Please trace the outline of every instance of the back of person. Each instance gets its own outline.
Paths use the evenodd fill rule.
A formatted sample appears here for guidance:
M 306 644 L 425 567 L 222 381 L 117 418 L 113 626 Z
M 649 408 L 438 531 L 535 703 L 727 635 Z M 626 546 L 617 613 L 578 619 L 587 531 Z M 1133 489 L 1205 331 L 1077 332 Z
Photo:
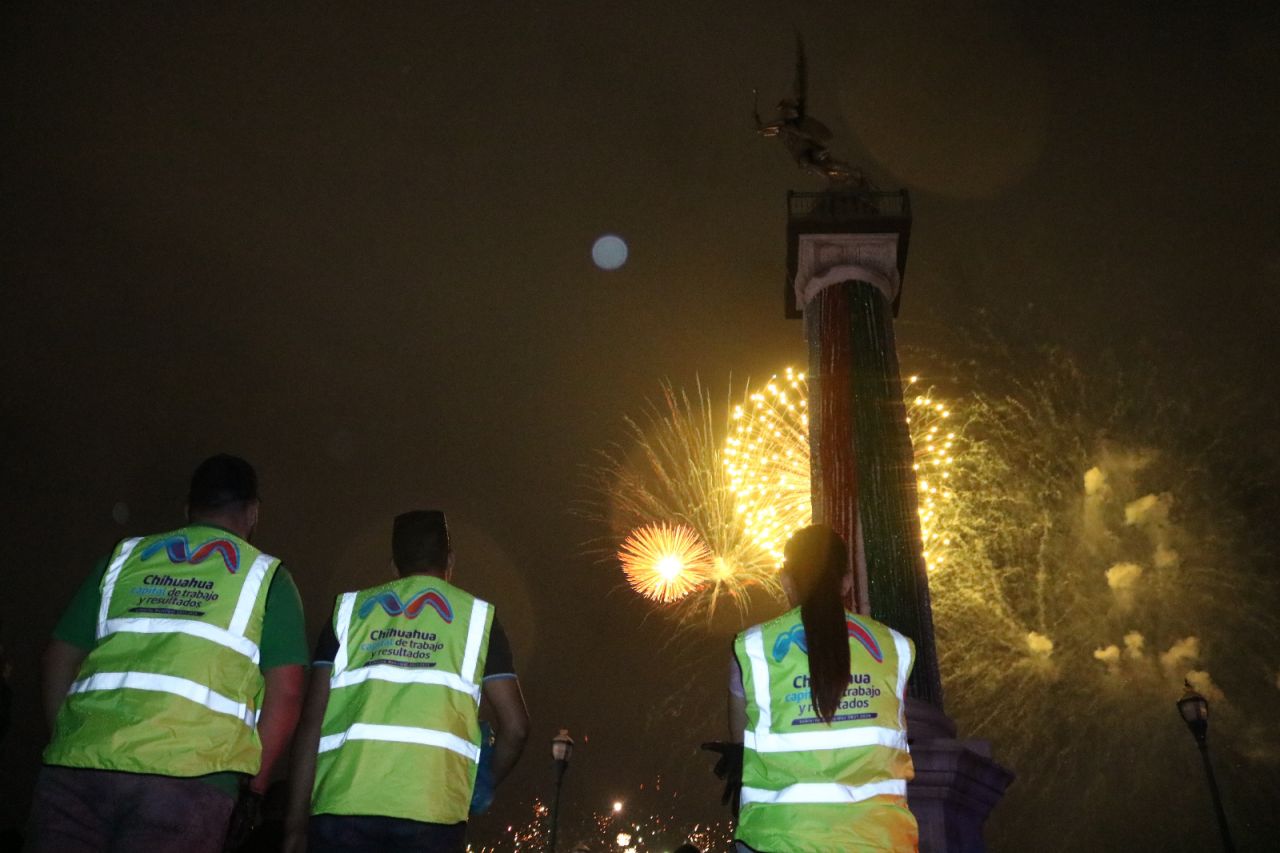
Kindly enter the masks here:
M 913 775 L 901 702 L 914 653 L 908 638 L 867 617 L 846 613 L 852 676 L 829 723 L 818 717 L 810 688 L 809 662 L 799 606 L 782 616 L 747 630 L 734 642 L 747 702 L 740 814 L 737 837 L 757 851 L 894 851 L 915 849 L 916 823 L 906 805 L 906 783 Z
M 914 651 L 911 641 L 891 628 L 846 609 L 853 583 L 848 548 L 830 526 L 814 525 L 796 531 L 786 543 L 779 581 L 792 609 L 773 620 L 752 627 L 735 638 L 729 700 L 729 724 L 732 743 L 741 743 L 740 813 L 736 832 L 737 850 L 764 853 L 824 853 L 830 851 L 905 853 L 918 849 L 918 828 L 907 806 L 906 785 L 913 775 L 906 734 L 904 702 Z M 721 744 L 726 759 L 734 752 Z
M 250 829 L 277 760 L 289 742 L 299 712 L 307 654 L 301 601 L 289 572 L 278 560 L 250 545 L 260 511 L 256 471 L 242 458 L 219 454 L 204 460 L 192 474 L 185 526 L 164 533 L 124 540 L 88 574 L 56 625 L 42 662 L 45 713 L 52 735 L 34 792 L 29 847 L 33 851 L 145 850 L 156 853 L 211 853 L 233 845 Z
M 467 819 L 481 746 L 478 710 L 493 607 L 440 578 L 412 574 L 380 586 L 339 596 L 332 625 L 339 645 L 329 678 L 330 693 L 321 729 L 311 810 L 316 814 L 377 815 L 450 825 Z
M 515 672 L 512 651 L 492 606 L 453 584 L 454 556 L 443 511 L 419 510 L 397 515 L 392 528 L 392 562 L 400 578 L 378 586 L 340 595 L 317 644 L 311 681 L 296 744 L 284 851 L 307 849 L 315 853 L 395 850 L 449 853 L 464 851 L 468 814 L 485 811 L 496 787 L 517 763 L 528 733 L 528 717 Z M 481 702 L 494 731 L 491 751 L 482 751 Z M 476 783 L 481 755 L 487 754 L 486 783 L 478 793 Z
M 193 524 L 161 534 L 123 541 L 115 547 L 101 582 L 101 600 L 96 629 L 97 644 L 89 653 L 56 718 L 54 735 L 44 757 L 46 764 L 184 777 L 227 771 L 256 774 L 262 747 L 255 727 L 265 684 L 258 667 L 266 594 L 279 562 L 230 532 L 205 524 Z

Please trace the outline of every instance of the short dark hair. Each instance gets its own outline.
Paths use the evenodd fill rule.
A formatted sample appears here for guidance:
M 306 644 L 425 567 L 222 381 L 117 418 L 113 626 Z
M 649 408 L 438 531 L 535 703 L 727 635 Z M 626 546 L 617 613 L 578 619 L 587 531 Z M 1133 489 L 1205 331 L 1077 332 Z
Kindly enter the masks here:
M 452 549 L 445 514 L 438 510 L 417 510 L 400 514 L 394 519 L 392 541 L 393 559 L 397 568 L 402 574 L 417 571 L 440 571 L 446 569 Z
M 226 454 L 217 454 L 206 459 L 197 467 L 192 475 L 188 497 L 189 511 L 211 511 L 241 508 L 249 502 L 258 499 L 258 484 L 256 472 L 250 463 L 239 457 Z

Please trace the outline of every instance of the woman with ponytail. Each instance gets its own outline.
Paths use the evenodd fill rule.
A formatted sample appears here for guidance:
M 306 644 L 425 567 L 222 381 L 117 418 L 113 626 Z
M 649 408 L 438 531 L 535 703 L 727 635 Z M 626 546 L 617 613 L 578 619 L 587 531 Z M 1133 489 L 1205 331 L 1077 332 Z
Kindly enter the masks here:
M 913 777 L 905 730 L 904 695 L 914 653 L 910 640 L 887 626 L 844 608 L 852 586 L 848 548 L 832 529 L 817 524 L 796 532 L 787 544 L 780 580 L 792 609 L 772 620 L 750 628 L 735 638 L 729 709 L 731 739 L 743 745 L 741 804 L 736 840 L 739 853 L 825 853 L 829 851 L 916 851 L 917 825 L 906 804 L 906 782 Z

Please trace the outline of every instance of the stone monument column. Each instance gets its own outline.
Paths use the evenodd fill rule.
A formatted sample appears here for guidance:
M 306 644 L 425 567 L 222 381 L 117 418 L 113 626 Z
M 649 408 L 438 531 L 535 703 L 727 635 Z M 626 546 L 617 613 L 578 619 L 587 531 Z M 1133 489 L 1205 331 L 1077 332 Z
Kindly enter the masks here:
M 989 744 L 956 740 L 954 723 L 945 715 L 918 512 L 917 479 L 903 401 L 893 324 L 900 300 L 911 221 L 908 194 L 833 187 L 825 191 L 789 194 L 787 316 L 802 317 L 809 349 L 810 433 L 814 520 L 830 524 L 849 542 L 855 580 L 853 607 L 911 637 L 918 653 L 908 687 L 908 729 L 917 778 L 909 786 L 909 803 L 920 825 L 922 852 L 983 851 L 982 825 L 1014 775 L 991 760 Z

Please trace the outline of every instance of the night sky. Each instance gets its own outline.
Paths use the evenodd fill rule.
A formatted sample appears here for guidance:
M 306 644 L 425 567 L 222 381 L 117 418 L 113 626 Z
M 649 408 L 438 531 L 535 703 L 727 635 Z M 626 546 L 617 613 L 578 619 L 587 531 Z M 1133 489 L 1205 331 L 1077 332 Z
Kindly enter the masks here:
M 264 502 L 256 544 L 283 558 L 299 583 L 313 639 L 338 592 L 387 578 L 391 516 L 412 506 L 445 508 L 454 529 L 459 583 L 492 600 L 511 635 L 534 729 L 524 760 L 473 837 L 488 840 L 550 786 L 549 738 L 563 725 L 580 740 L 565 786 L 566 809 L 591 810 L 663 777 L 689 819 L 719 817 L 718 789 L 696 744 L 721 734 L 727 639 L 674 630 L 623 589 L 621 573 L 586 552 L 608 530 L 582 516 L 591 466 L 665 380 L 718 388 L 804 361 L 801 324 L 783 319 L 786 190 L 820 186 L 751 128 L 752 88 L 767 119 L 792 82 L 795 30 L 807 41 L 811 112 L 835 130 L 833 148 L 883 186 L 911 189 L 915 216 L 899 332 L 905 346 L 930 347 L 939 328 L 979 322 L 1001 334 L 1089 351 L 1142 339 L 1164 355 L 1274 396 L 1280 247 L 1280 17 L 1253 4 L 1117 3 L 1096 9 L 1027 2 L 984 3 L 943 14 L 924 3 L 739 3 L 337 4 L 280 9 L 162 4 L 6 7 L 0 19 L 2 368 L 0 476 L 5 486 L 3 640 L 12 663 L 16 721 L 6 738 L 0 824 L 23 822 L 43 740 L 37 693 L 39 652 L 76 585 L 118 539 L 177 526 L 190 469 L 210 452 L 237 452 L 258 466 Z M 592 241 L 608 232 L 628 241 L 630 260 L 612 273 L 591 264 Z

